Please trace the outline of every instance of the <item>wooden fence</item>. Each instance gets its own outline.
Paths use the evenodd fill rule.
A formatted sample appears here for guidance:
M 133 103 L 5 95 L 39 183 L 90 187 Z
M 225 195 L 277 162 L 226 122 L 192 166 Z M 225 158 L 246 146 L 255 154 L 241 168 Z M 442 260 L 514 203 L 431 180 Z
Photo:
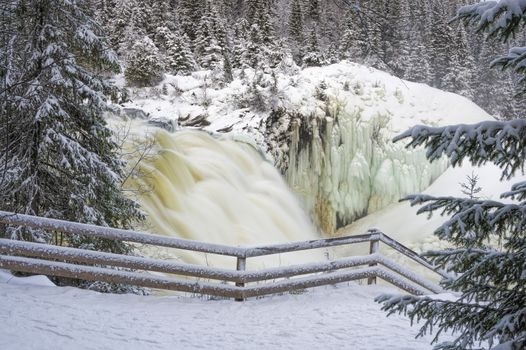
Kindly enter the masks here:
M 17 225 L 71 235 L 81 235 L 185 250 L 233 257 L 237 261 L 235 270 L 167 261 L 142 257 L 123 255 L 5 239 L 0 239 L 0 267 L 16 271 L 85 280 L 118 283 L 231 298 L 237 300 L 312 287 L 363 279 L 367 279 L 369 284 L 376 283 L 377 277 L 413 294 L 419 295 L 442 292 L 440 287 L 380 254 L 380 242 L 443 277 L 449 277 L 415 252 L 377 230 L 369 230 L 368 234 L 255 247 L 234 247 L 166 237 L 151 234 L 18 214 L 0 211 L 0 222 L 9 225 Z M 346 246 L 369 241 L 370 255 L 341 258 L 333 260 L 250 271 L 246 270 L 246 263 L 249 258 L 338 246 Z M 167 275 L 152 274 L 147 272 L 154 272 L 205 279 L 210 282 L 171 277 Z

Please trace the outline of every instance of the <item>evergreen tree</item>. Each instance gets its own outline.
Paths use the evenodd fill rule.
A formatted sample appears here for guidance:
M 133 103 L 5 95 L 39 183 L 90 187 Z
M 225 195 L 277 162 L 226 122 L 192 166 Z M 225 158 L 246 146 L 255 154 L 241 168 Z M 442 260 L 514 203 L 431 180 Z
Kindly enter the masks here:
M 189 46 L 189 38 L 184 34 L 180 35 L 174 35 L 169 39 L 167 53 L 168 69 L 175 74 L 187 74 L 195 70 L 196 64 Z
M 232 66 L 230 58 L 228 54 L 224 53 L 223 56 L 223 73 L 224 73 L 223 77 L 225 82 L 229 83 L 233 81 L 233 73 Z
M 217 18 L 217 14 L 210 2 L 207 2 L 206 8 L 202 17 L 201 18 L 194 43 L 196 59 L 201 67 L 205 69 L 215 69 L 221 66 L 223 59 L 222 54 L 225 49 L 221 44 L 225 45 L 226 40 L 226 36 L 223 36 L 223 30 L 218 27 L 219 20 Z M 223 37 L 218 39 L 218 35 Z
M 212 6 L 212 4 L 210 1 L 207 6 L 207 13 L 204 15 L 208 17 L 209 24 L 214 37 L 217 39 L 219 45 L 223 51 L 228 51 L 229 47 L 229 41 L 224 21 L 220 16 L 215 6 Z
M 479 56 L 478 54 L 475 74 L 477 75 L 477 82 L 475 86 L 474 97 L 475 101 L 483 101 L 479 105 L 493 115 L 501 115 L 500 110 L 499 99 L 502 93 L 493 93 L 497 90 L 501 90 L 503 85 L 499 84 L 500 79 L 498 70 L 494 69 L 486 69 L 495 58 L 496 49 L 503 49 L 503 45 L 499 42 L 490 38 L 483 40 L 480 48 Z M 483 36 L 479 36 L 479 39 L 482 40 Z
M 309 41 L 307 46 L 305 49 L 306 54 L 303 58 L 303 62 L 305 66 L 309 67 L 310 66 L 322 66 L 325 62 L 324 58 L 320 51 L 317 36 L 315 29 L 312 29 L 310 35 Z
M 246 7 L 245 14 L 246 20 L 250 23 L 256 23 L 258 20 L 258 16 L 259 16 L 263 1 L 257 0 L 246 0 Z
M 178 6 L 178 18 L 180 27 L 182 30 L 193 42 L 196 38 L 198 31 L 198 27 L 204 12 L 205 8 L 205 0 L 196 1 L 198 0 L 181 0 Z
M 164 76 L 164 66 L 158 49 L 150 38 L 145 36 L 134 45 L 131 52 L 130 52 L 125 71 L 125 77 L 128 84 L 141 87 L 148 86 L 154 86 L 162 80 Z
M 433 68 L 434 75 L 431 81 L 432 86 L 445 89 L 447 88 L 443 79 L 450 66 L 452 65 L 450 53 L 451 43 L 455 41 L 452 28 L 448 23 L 448 17 L 445 5 L 441 2 L 434 2 L 431 13 L 433 17 L 432 16 L 430 31 L 431 44 L 429 48 L 430 54 L 429 56 L 431 65 Z
M 146 6 L 146 10 L 148 17 L 147 28 L 147 32 L 151 37 L 155 37 L 157 32 L 157 28 L 169 28 L 173 26 L 170 20 L 170 9 L 169 0 L 153 0 Z
M 175 35 L 168 27 L 164 26 L 159 27 L 155 28 L 153 40 L 154 43 L 159 50 L 161 55 L 166 55 L 171 42 L 175 39 Z M 176 35 L 180 35 L 179 33 Z
M 264 51 L 262 45 L 262 40 L 263 42 L 261 31 L 258 25 L 253 24 L 250 29 L 249 39 L 246 51 L 245 58 L 247 65 L 255 69 L 265 64 Z
M 526 282 L 525 277 L 526 263 L 526 181 L 519 181 L 512 186 L 511 190 L 501 195 L 509 201 L 502 202 L 472 198 L 435 197 L 427 195 L 414 195 L 407 198 L 413 205 L 425 204 L 418 213 L 432 213 L 436 211 L 452 216 L 434 232 L 439 238 L 448 242 L 451 248 L 426 253 L 435 264 L 453 273 L 450 278 L 442 281 L 444 288 L 459 293 L 460 297 L 455 300 L 417 296 L 382 296 L 378 299 L 390 313 L 402 312 L 408 315 L 412 321 L 424 321 L 418 335 L 434 330 L 438 334 L 452 330 L 457 338 L 437 345 L 436 349 L 480 349 L 486 343 L 489 349 L 526 349 Z M 457 125 L 438 128 L 434 127 L 418 126 L 398 136 L 396 140 L 411 138 L 409 147 L 426 146 L 429 160 L 436 160 L 445 155 L 450 157 L 453 167 L 468 159 L 475 164 L 494 163 L 502 169 L 502 178 L 509 179 L 518 173 L 523 172 L 526 161 L 526 118 L 508 121 L 487 121 L 474 125 Z M 486 31 L 492 36 L 508 40 L 511 34 L 520 29 L 526 15 L 525 10 L 512 1 L 503 0 L 498 2 L 485 2 L 460 8 L 457 17 Z M 500 65 L 525 74 L 526 57 L 517 53 L 526 51 L 524 47 L 511 48 L 509 55 L 495 61 L 493 65 Z
M 416 0 L 414 6 L 405 7 L 406 12 L 403 14 L 407 15 L 409 12 L 409 20 L 411 24 L 411 29 L 408 34 L 409 48 L 405 66 L 404 78 L 413 81 L 427 83 L 431 85 L 434 77 L 432 73 L 433 69 L 430 56 L 434 53 L 430 49 L 432 40 L 431 39 L 430 29 L 432 20 L 430 2 L 422 0 Z
M 112 22 L 104 26 L 108 29 L 108 37 L 112 46 L 121 57 L 126 57 L 127 52 L 136 40 L 135 19 L 134 11 L 136 11 L 136 0 L 116 0 L 115 6 L 112 9 Z
M 419 33 L 415 31 L 411 31 L 408 41 L 416 43 L 410 46 L 408 55 L 406 59 L 407 63 L 405 69 L 403 78 L 411 81 L 420 82 L 429 82 L 431 74 L 431 69 L 428 57 L 429 52 L 427 50 L 423 42 L 412 38 L 419 38 Z
M 308 5 L 308 15 L 309 17 L 314 23 L 319 22 L 320 18 L 320 8 L 319 1 L 317 0 L 309 0 Z
M 365 55 L 366 46 L 365 41 L 366 37 L 364 31 L 359 25 L 357 16 L 355 10 L 349 10 L 346 15 L 347 19 L 341 40 L 339 46 L 340 58 L 346 59 L 360 63 Z
M 458 41 L 458 30 L 447 25 L 458 4 L 463 4 L 466 0 L 395 0 L 391 1 L 377 0 L 332 1 L 304 0 L 154 0 L 147 1 L 129 0 L 90 0 L 88 8 L 98 19 L 110 23 L 103 23 L 103 28 L 108 32 L 112 45 L 122 59 L 126 60 L 134 44 L 147 34 L 158 47 L 161 60 L 166 54 L 166 32 L 175 33 L 179 31 L 190 37 L 189 45 L 199 64 L 205 48 L 214 67 L 222 66 L 226 54 L 229 58 L 233 67 L 239 68 L 241 58 L 249 45 L 249 32 L 252 25 L 258 25 L 260 39 L 259 50 L 265 59 L 263 65 L 276 68 L 285 56 L 284 52 L 292 52 L 296 62 L 301 63 L 310 40 L 310 28 L 316 28 L 319 51 L 323 53 L 328 62 L 334 63 L 342 58 L 379 68 L 401 77 L 472 96 L 475 102 L 494 114 L 502 115 L 504 110 L 519 114 L 520 104 L 507 97 L 504 103 L 500 93 L 490 94 L 483 88 L 488 84 L 470 63 L 470 58 L 478 56 L 484 47 L 477 44 L 468 45 L 467 55 L 452 56 L 451 53 L 463 49 L 450 44 Z M 504 91 L 516 83 L 505 74 L 496 74 L 498 82 L 493 88 Z M 237 36 L 231 28 L 235 28 L 243 19 L 248 23 L 243 37 Z M 489 57 L 493 57 L 501 44 L 496 42 L 488 51 Z M 203 28 L 202 21 L 208 22 L 208 34 L 197 38 Z M 525 40 L 524 36 L 517 36 L 514 41 Z
M 105 124 L 102 114 L 107 106 L 104 94 L 113 89 L 109 82 L 93 72 L 118 69 L 118 61 L 101 36 L 98 27 L 83 9 L 80 2 L 69 0 L 28 0 L 11 2 L 9 24 L 3 16 L 0 23 L 10 41 L 0 49 L 0 60 L 7 63 L 5 71 L 0 71 L 0 168 L 2 176 L 0 183 L 0 208 L 14 212 L 107 226 L 129 228 L 135 219 L 141 218 L 136 205 L 122 194 L 120 187 L 123 176 L 123 164 L 117 157 L 117 146 L 111 139 L 112 134 Z M 45 242 L 51 242 L 51 235 L 38 230 L 11 226 L 0 232 L 8 238 Z M 73 237 L 67 242 L 72 245 L 124 253 L 128 249 L 124 244 L 96 239 Z
M 272 10 L 270 2 L 266 3 L 262 1 L 258 15 L 258 19 L 256 23 L 257 23 L 261 31 L 262 39 L 263 44 L 267 50 L 272 50 L 275 46 L 276 39 L 276 35 L 274 27 L 271 20 L 272 16 Z
M 473 97 L 473 90 L 472 86 L 473 80 L 472 74 L 475 69 L 474 64 L 474 60 L 469 50 L 466 34 L 463 26 L 459 26 L 457 30 L 457 36 L 449 56 L 449 63 L 446 72 L 447 72 L 443 79 L 443 85 L 444 89 L 454 92 L 466 97 L 471 98 Z
M 233 45 L 232 52 L 232 66 L 235 68 L 244 68 L 248 67 L 247 56 L 246 58 L 249 36 L 249 24 L 245 19 L 241 19 L 236 25 L 234 29 Z
M 399 18 L 395 25 L 393 44 L 393 52 L 391 56 L 387 58 L 387 64 L 395 75 L 399 77 L 405 77 L 410 68 L 408 60 L 411 50 L 411 46 L 416 43 L 410 42 L 410 33 L 415 30 L 414 26 L 411 20 L 410 8 L 408 0 L 398 0 L 395 7 L 395 16 Z
M 293 0 L 292 2 L 288 26 L 289 37 L 291 40 L 291 44 L 294 49 L 295 55 L 296 60 L 300 60 L 303 54 L 301 51 L 304 41 L 304 36 L 303 15 L 301 6 L 299 0 Z

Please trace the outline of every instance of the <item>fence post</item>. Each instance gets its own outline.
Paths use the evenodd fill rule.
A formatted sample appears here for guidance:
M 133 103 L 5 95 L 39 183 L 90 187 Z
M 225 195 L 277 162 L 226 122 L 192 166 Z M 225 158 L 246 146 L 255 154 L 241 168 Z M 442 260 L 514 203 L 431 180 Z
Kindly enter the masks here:
M 370 241 L 370 254 L 376 254 L 379 250 L 379 245 L 380 241 L 377 237 L 376 239 Z M 373 276 L 368 278 L 368 285 L 375 284 L 376 284 L 376 276 Z M 368 233 L 379 233 L 376 229 L 372 229 L 368 231 L 370 232 Z M 373 264 L 369 264 L 369 266 L 374 266 L 378 265 L 375 263 L 371 263 Z
M 237 257 L 237 265 L 236 267 L 237 271 L 245 271 L 246 267 L 246 257 Z M 243 282 L 236 282 L 235 286 L 236 285 L 238 287 L 245 287 L 245 283 Z M 235 298 L 235 301 L 244 301 L 244 298 Z

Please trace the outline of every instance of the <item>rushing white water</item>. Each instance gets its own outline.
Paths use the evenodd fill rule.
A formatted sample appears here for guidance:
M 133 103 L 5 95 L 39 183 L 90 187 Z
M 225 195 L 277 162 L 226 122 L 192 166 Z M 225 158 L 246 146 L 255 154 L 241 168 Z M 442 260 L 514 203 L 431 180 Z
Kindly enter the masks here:
M 277 170 L 256 151 L 251 145 L 234 141 L 225 137 L 215 138 L 204 132 L 187 130 L 174 133 L 159 131 L 153 135 L 156 155 L 141 162 L 142 176 L 135 180 L 135 185 L 146 189 L 139 197 L 142 208 L 147 214 L 150 231 L 160 234 L 211 243 L 217 243 L 235 246 L 245 246 L 306 240 L 318 237 L 309 219 Z M 231 260 L 196 254 L 177 255 L 185 261 L 232 267 Z M 287 262 L 299 263 L 302 259 L 300 255 L 275 257 L 276 261 L 261 258 L 257 265 L 272 266 Z M 310 260 L 316 255 L 311 254 L 302 254 Z

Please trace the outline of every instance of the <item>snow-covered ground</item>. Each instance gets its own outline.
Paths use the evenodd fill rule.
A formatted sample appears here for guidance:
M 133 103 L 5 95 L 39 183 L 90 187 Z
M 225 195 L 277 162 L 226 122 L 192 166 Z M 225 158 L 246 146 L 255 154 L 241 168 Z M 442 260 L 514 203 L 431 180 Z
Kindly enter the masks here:
M 353 284 L 315 288 L 300 294 L 287 294 L 246 301 L 242 303 L 224 300 L 216 300 L 171 296 L 147 296 L 102 294 L 73 288 L 50 287 L 44 277 L 14 278 L 0 269 L 0 349 L 10 350 L 27 349 L 171 349 L 295 349 L 416 350 L 431 349 L 430 343 L 431 337 L 415 339 L 417 328 L 409 326 L 409 321 L 401 316 L 395 315 L 388 318 L 373 299 L 378 294 L 395 292 L 386 286 L 360 286 Z
M 250 69 L 245 70 L 246 80 L 236 79 L 231 84 L 213 83 L 213 72 L 207 71 L 194 72 L 191 76 L 175 76 L 167 74 L 164 80 L 155 87 L 147 88 L 130 88 L 132 101 L 125 103 L 124 107 L 141 109 L 152 119 L 168 119 L 179 120 L 187 117 L 192 118 L 202 115 L 212 124 L 202 127 L 206 130 L 213 132 L 226 127 L 233 126 L 233 132 L 249 134 L 256 138 L 261 137 L 260 122 L 267 118 L 271 109 L 283 108 L 290 111 L 296 111 L 304 115 L 315 114 L 324 115 L 327 100 L 320 97 L 321 93 L 325 94 L 328 100 L 339 102 L 340 106 L 349 113 L 361 109 L 361 119 L 370 120 L 382 114 L 391 120 L 389 127 L 394 134 L 399 133 L 418 123 L 431 124 L 438 126 L 461 122 L 474 123 L 491 117 L 486 112 L 468 99 L 456 94 L 443 91 L 424 84 L 406 81 L 382 71 L 352 62 L 343 61 L 329 66 L 300 69 L 296 67 L 275 72 L 275 78 L 270 74 L 264 74 L 260 77 L 259 90 L 266 103 L 266 110 L 255 110 L 249 100 L 251 92 L 250 83 L 257 78 L 257 73 Z M 124 76 L 117 76 L 116 83 L 124 87 Z
M 391 205 L 377 212 L 370 214 L 348 226 L 339 230 L 338 235 L 347 235 L 360 234 L 373 227 L 380 230 L 413 249 L 420 252 L 439 248 L 439 240 L 432 235 L 433 231 L 446 221 L 447 217 L 441 216 L 439 212 L 431 217 L 416 214 L 419 206 L 411 207 L 408 202 L 400 202 Z M 482 190 L 476 196 L 482 199 L 500 200 L 500 194 L 509 191 L 514 183 L 526 180 L 526 175 L 519 172 L 515 177 L 509 180 L 500 181 L 502 171 L 493 164 L 487 164 L 481 167 L 472 166 L 469 162 L 460 167 L 450 168 L 435 181 L 424 193 L 435 196 L 448 196 L 465 197 L 461 190 L 461 183 L 466 183 L 466 177 L 474 175 L 478 177 L 478 185 Z

